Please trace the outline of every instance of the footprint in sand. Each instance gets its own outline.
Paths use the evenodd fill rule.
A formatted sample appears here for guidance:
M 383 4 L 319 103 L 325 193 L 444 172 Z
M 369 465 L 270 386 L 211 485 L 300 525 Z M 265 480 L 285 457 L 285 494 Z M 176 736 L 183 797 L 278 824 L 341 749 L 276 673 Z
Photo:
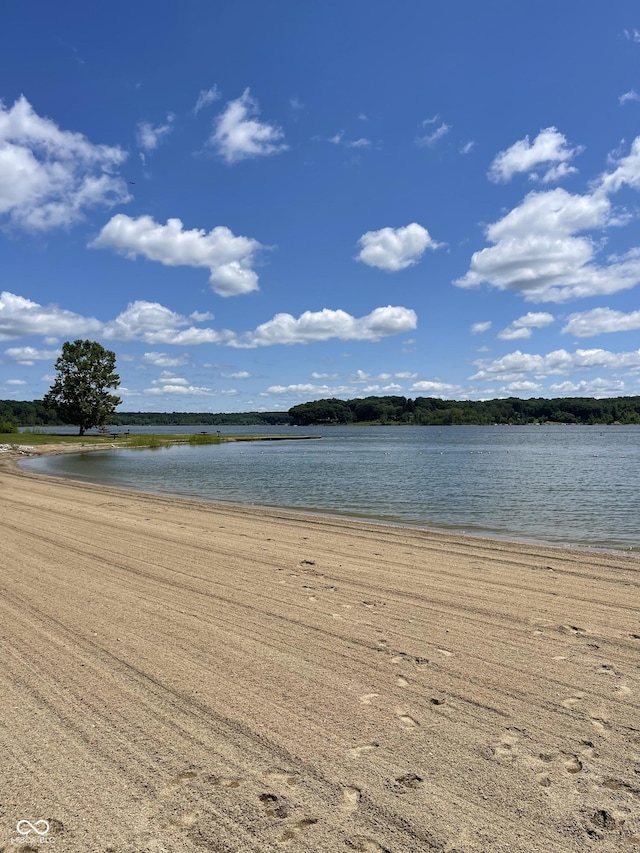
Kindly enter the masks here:
M 572 774 L 576 774 L 582 771 L 583 767 L 582 761 L 578 757 L 574 755 L 567 755 L 563 758 L 562 765 L 566 772 Z
M 391 853 L 388 849 L 379 844 L 374 840 L 366 838 L 358 838 L 356 839 L 347 841 L 347 845 L 353 850 L 358 851 L 358 853 Z
M 496 758 L 502 761 L 508 762 L 512 762 L 518 753 L 517 746 L 519 738 L 506 732 L 501 738 L 500 742 L 492 748 L 493 753 Z
M 304 818 L 286 829 L 280 840 L 284 842 L 292 840 L 303 831 L 318 822 L 318 818 Z
M 299 776 L 294 773 L 288 773 L 284 771 L 275 771 L 268 774 L 267 779 L 274 784 L 286 785 L 290 787 L 296 786 L 299 782 Z
M 366 744 L 354 747 L 347 750 L 347 755 L 357 758 L 378 748 L 379 744 L 375 742 Z
M 171 782 L 160 791 L 160 797 L 165 798 L 169 797 L 176 793 L 181 788 L 189 784 L 192 780 L 196 778 L 198 774 L 193 771 L 184 771 L 176 776 Z
M 586 636 L 587 632 L 586 630 L 578 626 L 567 624 L 560 626 L 561 632 L 570 635 L 583 637 Z
M 265 809 L 265 812 L 267 816 L 279 819 L 285 819 L 288 815 L 288 807 L 278 796 L 270 793 L 262 793 L 259 798 Z
M 357 809 L 361 799 L 361 790 L 355 787 L 345 787 L 342 792 L 342 798 L 341 809 L 348 814 L 354 813 Z
M 408 773 L 395 778 L 392 788 L 396 793 L 405 794 L 411 790 L 416 790 L 422 787 L 424 783 L 423 778 L 416 774 L 412 773 Z
M 396 709 L 396 714 L 398 721 L 403 729 L 407 731 L 413 730 L 419 726 L 419 722 L 412 717 L 407 714 L 401 709 Z
M 596 730 L 599 735 L 603 737 L 608 737 L 608 730 L 610 727 L 608 721 L 600 716 L 590 715 L 590 719 L 591 723 Z
M 562 701 L 562 706 L 567 709 L 572 709 L 581 702 L 584 697 L 584 694 L 580 693 L 575 696 L 570 697 Z
M 240 787 L 242 783 L 240 779 L 233 777 L 212 776 L 208 779 L 214 786 L 229 789 L 234 789 Z
M 377 693 L 369 693 L 363 695 L 358 698 L 360 702 L 365 705 L 371 705 L 373 700 L 381 695 Z

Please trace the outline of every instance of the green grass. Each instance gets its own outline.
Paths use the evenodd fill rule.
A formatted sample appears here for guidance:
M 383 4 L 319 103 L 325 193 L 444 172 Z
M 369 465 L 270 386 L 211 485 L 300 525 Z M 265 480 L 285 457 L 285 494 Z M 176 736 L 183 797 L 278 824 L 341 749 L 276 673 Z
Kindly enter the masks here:
M 221 436 L 212 434 L 191 434 L 188 439 L 189 444 L 194 445 L 221 444 L 224 440 Z

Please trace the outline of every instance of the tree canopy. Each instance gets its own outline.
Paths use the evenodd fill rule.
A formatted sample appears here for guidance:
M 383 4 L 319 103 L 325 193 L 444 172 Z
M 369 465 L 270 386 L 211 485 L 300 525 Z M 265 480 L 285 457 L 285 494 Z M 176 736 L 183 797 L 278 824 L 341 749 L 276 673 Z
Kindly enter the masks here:
M 122 399 L 108 391 L 119 387 L 120 377 L 115 371 L 115 352 L 106 349 L 96 342 L 78 339 L 72 343 L 64 342 L 62 352 L 55 364 L 57 376 L 49 391 L 43 399 L 43 404 L 56 410 L 62 422 L 79 426 L 79 435 L 83 435 L 85 430 L 105 425 Z
M 519 425 L 539 423 L 593 424 L 640 424 L 640 397 L 622 397 L 605 399 L 583 398 L 533 398 L 526 400 L 514 398 L 479 401 L 459 401 L 420 397 L 413 399 L 397 396 L 387 396 L 348 400 L 324 399 L 297 405 L 288 410 L 293 425 L 349 424 L 356 423 L 434 425 L 481 425 L 502 424 Z

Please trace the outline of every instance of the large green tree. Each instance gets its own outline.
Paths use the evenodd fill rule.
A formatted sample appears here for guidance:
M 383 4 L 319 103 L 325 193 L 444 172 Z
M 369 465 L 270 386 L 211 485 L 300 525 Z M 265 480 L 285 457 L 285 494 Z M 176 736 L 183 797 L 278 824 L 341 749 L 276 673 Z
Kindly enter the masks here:
M 55 363 L 56 378 L 49 391 L 42 400 L 44 404 L 56 410 L 61 420 L 65 423 L 79 426 L 79 435 L 83 435 L 85 430 L 104 425 L 122 400 L 108 391 L 115 388 L 120 384 L 120 376 L 115 372 L 115 352 L 106 349 L 97 342 L 79 339 L 73 342 L 64 342 L 62 349 L 62 353 Z

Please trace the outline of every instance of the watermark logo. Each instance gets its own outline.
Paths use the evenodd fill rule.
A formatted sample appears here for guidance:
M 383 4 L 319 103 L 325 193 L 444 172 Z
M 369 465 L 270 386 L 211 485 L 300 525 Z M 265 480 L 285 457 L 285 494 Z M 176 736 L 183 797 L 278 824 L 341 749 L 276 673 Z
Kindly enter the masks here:
M 40 819 L 33 822 L 26 819 L 20 819 L 15 827 L 19 837 L 16 837 L 11 840 L 14 845 L 35 844 L 52 844 L 56 841 L 52 836 L 48 836 L 50 829 L 50 822 L 44 819 Z

